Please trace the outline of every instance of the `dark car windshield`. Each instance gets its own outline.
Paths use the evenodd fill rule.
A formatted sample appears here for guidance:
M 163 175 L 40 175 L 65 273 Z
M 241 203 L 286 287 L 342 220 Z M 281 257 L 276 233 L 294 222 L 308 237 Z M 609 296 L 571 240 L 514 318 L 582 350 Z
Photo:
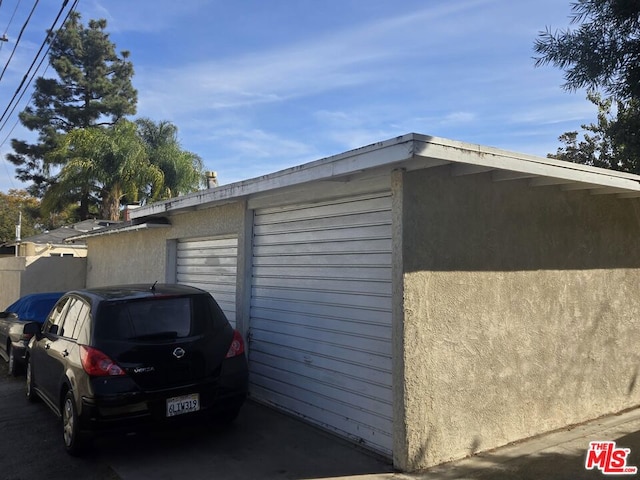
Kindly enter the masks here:
M 182 338 L 204 333 L 208 323 L 206 318 L 211 316 L 209 304 L 204 297 L 175 297 L 159 298 L 155 297 L 149 299 L 124 302 L 105 302 L 100 308 L 95 328 L 95 333 L 98 338 L 105 340 L 149 340 Z

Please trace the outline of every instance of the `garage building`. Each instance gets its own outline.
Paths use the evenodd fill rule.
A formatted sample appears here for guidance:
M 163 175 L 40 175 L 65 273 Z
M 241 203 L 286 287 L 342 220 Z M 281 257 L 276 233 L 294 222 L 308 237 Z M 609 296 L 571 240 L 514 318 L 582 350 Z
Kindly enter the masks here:
M 640 177 L 632 175 L 417 134 L 410 134 L 268 175 L 141 207 L 131 212 L 132 220 L 118 227 L 79 236 L 88 243 L 87 286 L 134 282 L 177 281 L 210 290 L 247 341 L 252 397 L 389 457 L 400 470 L 413 471 L 639 405 L 640 285 Z

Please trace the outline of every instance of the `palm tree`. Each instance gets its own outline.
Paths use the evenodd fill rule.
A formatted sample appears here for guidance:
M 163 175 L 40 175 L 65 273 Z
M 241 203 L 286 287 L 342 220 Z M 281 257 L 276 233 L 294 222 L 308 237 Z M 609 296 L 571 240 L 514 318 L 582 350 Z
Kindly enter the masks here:
M 182 149 L 178 140 L 178 130 L 175 125 L 167 121 L 154 122 L 147 118 L 141 118 L 136 121 L 139 136 L 146 146 L 150 162 L 160 168 L 164 174 L 164 183 L 160 189 L 149 193 L 152 199 L 160 198 L 165 199 L 197 191 L 204 183 L 204 168 L 202 159 L 196 154 Z
M 138 136 L 135 124 L 126 120 L 121 120 L 111 127 L 92 127 L 74 130 L 65 135 L 61 146 L 52 154 L 68 159 L 52 186 L 45 195 L 42 204 L 45 211 L 51 211 L 71 194 L 89 194 L 99 201 L 100 216 L 105 219 L 118 220 L 120 216 L 120 203 L 125 196 L 131 201 L 137 201 L 139 192 L 148 189 L 153 192 L 161 188 L 164 176 L 160 168 L 149 161 L 145 145 Z

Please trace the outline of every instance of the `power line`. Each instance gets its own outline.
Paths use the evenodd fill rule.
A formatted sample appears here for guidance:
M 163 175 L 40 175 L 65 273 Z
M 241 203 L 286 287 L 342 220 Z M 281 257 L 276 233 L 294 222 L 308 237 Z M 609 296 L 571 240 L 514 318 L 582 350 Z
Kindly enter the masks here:
M 19 34 L 13 49 L 5 65 L 5 66 L 0 74 L 0 81 L 1 81 L 14 55 L 23 34 L 40 0 L 36 0 L 32 8 L 30 13 L 22 27 Z
M 16 13 L 21 3 L 21 0 L 18 0 L 5 30 L 4 30 L 2 38 L 4 39 L 7 38 L 7 34 L 10 27 L 12 23 Z M 4 42 L 3 42 L 1 43 L 0 44 L 0 50 L 1 52 L 3 45 L 4 47 Z M 0 0 L 0 4 L 1 6 L 1 2 Z
M 37 53 L 22 81 L 1 117 L 0 122 L 4 118 L 24 83 L 27 76 L 33 67 L 44 47 L 47 43 L 47 39 L 54 34 L 45 53 L 40 60 L 36 68 L 24 89 L 15 103 L 9 115 L 0 128 L 0 132 L 4 129 L 10 117 L 28 89 L 47 56 L 52 43 L 55 39 L 58 31 L 54 28 L 69 1 L 65 0 L 40 48 Z M 13 132 L 19 122 L 18 118 L 7 135 L 0 144 L 0 148 L 2 148 Z M 74 3 L 67 13 L 63 21 L 63 25 L 67 21 L 71 14 L 77 7 L 79 0 L 74 0 Z M 12 178 L 8 171 L 7 174 L 13 186 Z M 35 92 L 32 92 L 30 99 L 27 103 L 31 101 Z M 7 162 L 5 158 L 4 165 L 6 171 L 7 167 Z M 48 65 L 45 69 L 45 73 L 48 67 Z
M 64 0 L 63 4 L 56 17 L 52 25 L 34 58 L 28 70 L 24 76 L 6 108 L 0 117 L 0 123 L 4 120 L 12 104 L 22 89 L 28 76 L 32 70 L 38 58 L 47 44 L 50 36 L 55 38 L 56 32 L 54 32 L 54 28 L 68 3 L 68 0 Z M 40 61 L 38 66 L 31 77 L 25 89 L 11 111 L 12 114 L 15 109 L 17 104 L 32 81 L 34 77 L 47 55 L 51 46 L 50 42 L 47 51 Z M 75 7 L 79 0 L 75 0 L 74 4 L 67 14 L 67 16 L 64 21 L 68 18 L 71 12 Z M 0 128 L 0 132 L 4 128 L 4 124 Z

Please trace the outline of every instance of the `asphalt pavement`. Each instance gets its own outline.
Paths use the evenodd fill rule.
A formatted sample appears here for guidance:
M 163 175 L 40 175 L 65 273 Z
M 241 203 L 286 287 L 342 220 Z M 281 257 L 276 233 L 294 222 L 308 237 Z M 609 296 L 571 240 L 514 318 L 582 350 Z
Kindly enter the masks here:
M 617 468 L 615 462 L 607 462 L 604 455 L 598 456 L 593 470 L 586 470 L 585 463 L 590 442 L 614 441 L 616 448 L 627 450 L 624 467 L 640 467 L 640 409 L 636 409 L 544 435 L 414 474 L 394 472 L 389 460 L 369 453 L 352 444 L 282 413 L 254 402 L 247 402 L 234 425 L 224 428 L 199 425 L 153 434 L 106 437 L 96 441 L 94 450 L 84 458 L 69 457 L 62 447 L 60 422 L 43 403 L 29 404 L 24 396 L 24 378 L 15 379 L 6 375 L 6 363 L 0 362 L 0 478 L 4 480 L 72 479 L 119 480 L 194 480 L 205 479 L 228 480 L 261 479 L 288 480 L 303 479 L 400 480 L 579 480 L 614 478 L 634 478 L 638 475 L 604 475 L 603 467 Z

